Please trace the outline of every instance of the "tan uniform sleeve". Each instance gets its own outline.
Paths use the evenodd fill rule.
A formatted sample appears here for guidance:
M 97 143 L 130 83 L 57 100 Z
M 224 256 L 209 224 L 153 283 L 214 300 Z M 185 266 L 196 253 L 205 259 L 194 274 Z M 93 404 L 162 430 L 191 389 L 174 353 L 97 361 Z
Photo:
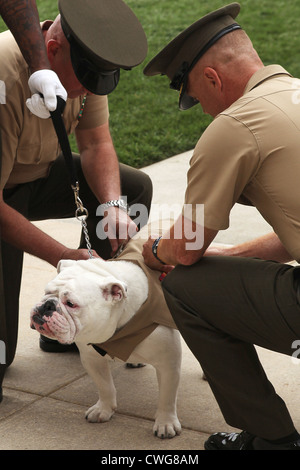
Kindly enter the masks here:
M 25 106 L 26 97 L 23 92 L 23 89 L 18 82 L 9 93 L 9 99 L 6 104 L 0 104 L 0 126 L 2 142 L 2 167 L 0 188 L 3 189 L 11 173 L 18 153 L 19 141 L 19 135 L 21 134 L 23 126 L 23 109 L 22 105 Z
M 192 205 L 192 219 L 196 222 L 196 204 L 204 204 L 204 224 L 206 228 L 217 230 L 227 229 L 229 225 L 229 217 L 232 207 L 238 200 L 247 184 L 254 176 L 259 166 L 260 159 L 258 142 L 253 134 L 244 124 L 229 116 L 220 115 L 210 125 L 199 140 L 190 163 L 190 168 L 188 174 L 188 184 L 185 199 L 185 204 Z
M 79 121 L 77 129 L 82 130 L 96 128 L 108 122 L 109 116 L 108 104 L 108 100 L 107 96 L 88 95 L 82 116 Z

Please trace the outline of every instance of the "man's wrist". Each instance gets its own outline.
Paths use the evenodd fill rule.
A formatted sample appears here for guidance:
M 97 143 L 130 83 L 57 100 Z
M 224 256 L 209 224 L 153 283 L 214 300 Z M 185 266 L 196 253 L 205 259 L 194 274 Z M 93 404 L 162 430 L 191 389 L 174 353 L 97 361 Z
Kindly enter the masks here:
M 109 208 L 112 207 L 117 207 L 127 213 L 129 213 L 129 208 L 126 202 L 122 199 L 117 199 L 115 200 L 111 200 L 106 202 L 102 204 L 101 205 L 104 210 Z
M 152 247 L 152 252 L 154 256 L 161 264 L 165 265 L 166 263 L 159 258 L 157 253 L 158 249 L 159 242 L 160 242 L 162 237 L 160 236 L 153 242 Z

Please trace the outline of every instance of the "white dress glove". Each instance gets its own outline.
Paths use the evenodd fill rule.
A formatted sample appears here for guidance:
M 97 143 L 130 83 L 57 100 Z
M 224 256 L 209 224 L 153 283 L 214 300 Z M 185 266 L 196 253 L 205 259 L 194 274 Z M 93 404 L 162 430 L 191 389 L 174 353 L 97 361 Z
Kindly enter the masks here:
M 54 111 L 57 106 L 57 101 L 56 96 L 60 96 L 65 102 L 67 99 L 67 93 L 60 81 L 57 75 L 54 71 L 48 69 L 44 69 L 36 72 L 31 75 L 28 82 L 30 90 L 33 94 L 31 98 L 26 100 L 26 104 L 28 108 L 32 113 L 41 118 L 46 119 L 50 117 L 50 111 Z M 42 94 L 43 98 L 39 95 Z

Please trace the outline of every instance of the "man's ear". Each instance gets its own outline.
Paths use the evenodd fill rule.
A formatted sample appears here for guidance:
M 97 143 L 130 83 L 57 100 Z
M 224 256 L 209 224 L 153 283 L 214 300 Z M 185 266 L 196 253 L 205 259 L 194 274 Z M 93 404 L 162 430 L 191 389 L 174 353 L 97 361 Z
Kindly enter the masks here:
M 205 78 L 208 82 L 211 85 L 215 88 L 219 90 L 223 89 L 222 88 L 222 82 L 216 70 L 211 67 L 205 67 L 204 72 L 204 76 Z
M 53 61 L 58 51 L 60 50 L 61 46 L 59 42 L 54 39 L 50 39 L 47 43 L 46 48 L 47 46 L 47 53 L 50 64 L 52 64 Z
M 111 279 L 113 280 L 107 280 L 102 284 L 100 286 L 101 291 L 103 296 L 106 301 L 118 302 L 122 300 L 127 297 L 127 285 L 124 283 L 115 279 Z

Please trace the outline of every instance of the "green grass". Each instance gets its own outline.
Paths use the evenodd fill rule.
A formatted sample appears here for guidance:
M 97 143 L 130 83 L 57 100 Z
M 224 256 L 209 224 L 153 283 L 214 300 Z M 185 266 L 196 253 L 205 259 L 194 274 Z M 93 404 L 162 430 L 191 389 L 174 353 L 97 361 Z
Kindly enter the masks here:
M 141 21 L 147 35 L 149 48 L 148 55 L 143 64 L 129 72 L 122 71 L 119 86 L 109 97 L 110 109 L 110 128 L 120 161 L 136 167 L 142 167 L 182 152 L 192 149 L 211 119 L 203 114 L 199 105 L 186 112 L 178 111 L 178 93 L 169 89 L 169 82 L 167 78 L 158 76 L 150 78 L 143 75 L 143 68 L 153 56 L 177 34 L 205 14 L 230 2 L 230 1 L 213 0 L 125 0 Z M 240 0 L 242 8 L 238 20 L 250 36 L 265 65 L 279 63 L 295 76 L 300 77 L 300 0 Z M 37 0 L 41 20 L 54 18 L 57 13 L 57 0 Z M 71 139 L 73 149 L 76 150 L 75 140 Z

